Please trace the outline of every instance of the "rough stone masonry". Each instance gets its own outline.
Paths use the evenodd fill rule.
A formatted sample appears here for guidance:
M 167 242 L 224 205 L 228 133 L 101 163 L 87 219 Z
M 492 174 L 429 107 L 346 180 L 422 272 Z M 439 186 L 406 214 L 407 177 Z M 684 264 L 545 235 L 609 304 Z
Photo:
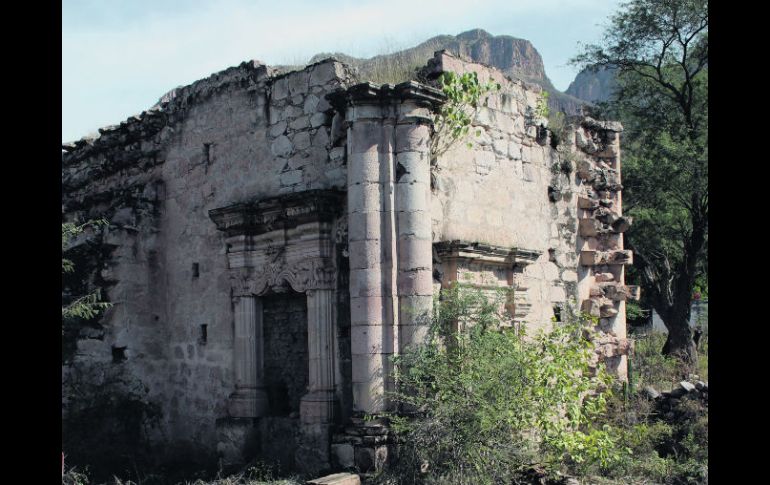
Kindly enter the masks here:
M 499 71 L 439 51 L 421 71 L 420 80 L 392 86 L 358 82 L 352 69 L 331 58 L 284 75 L 258 62 L 247 62 L 166 94 L 158 105 L 118 125 L 99 129 L 99 135 L 62 146 L 63 221 L 108 220 L 108 224 L 77 238 L 72 248 L 86 248 L 95 266 L 86 280 L 114 304 L 95 326 L 84 327 L 76 337 L 73 354 L 63 365 L 64 377 L 77 366 L 118 366 L 147 389 L 147 399 L 161 405 L 161 429 L 153 439 L 167 443 L 166 450 L 182 449 L 236 464 L 258 457 L 290 469 L 311 473 L 355 468 L 365 473 L 386 463 L 391 441 L 386 422 L 363 418 L 394 409 L 386 394 L 392 386 L 390 357 L 423 339 L 435 294 L 457 281 L 484 289 L 509 288 L 514 296 L 507 308 L 513 323 L 544 328 L 573 300 L 579 308 L 600 318 L 599 358 L 622 378 L 626 370 L 625 299 L 638 297 L 638 289 L 624 285 L 624 267 L 633 259 L 621 236 L 631 223 L 622 214 L 618 123 L 583 118 L 573 122 L 557 140 L 536 111 L 542 88 L 504 77 Z M 470 137 L 437 157 L 431 156 L 432 118 L 445 100 L 433 81 L 444 71 L 477 72 L 481 81 L 502 84 L 476 113 Z

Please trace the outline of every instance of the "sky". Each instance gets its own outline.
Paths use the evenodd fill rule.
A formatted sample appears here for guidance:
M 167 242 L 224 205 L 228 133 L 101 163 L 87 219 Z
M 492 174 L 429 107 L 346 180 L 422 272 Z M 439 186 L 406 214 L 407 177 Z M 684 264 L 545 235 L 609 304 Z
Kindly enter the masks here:
M 247 60 L 256 59 L 270 65 L 303 63 L 318 52 L 341 52 L 358 57 L 367 57 L 410 47 L 439 34 L 457 34 L 475 28 L 481 28 L 494 35 L 509 35 L 530 40 L 543 58 L 547 74 L 557 89 L 564 91 L 578 72 L 567 61 L 579 51 L 579 45 L 599 41 L 609 16 L 617 10 L 621 0 L 222 0 L 62 0 L 62 142 L 73 141 L 95 132 L 101 127 L 118 123 L 152 106 L 166 92 Z

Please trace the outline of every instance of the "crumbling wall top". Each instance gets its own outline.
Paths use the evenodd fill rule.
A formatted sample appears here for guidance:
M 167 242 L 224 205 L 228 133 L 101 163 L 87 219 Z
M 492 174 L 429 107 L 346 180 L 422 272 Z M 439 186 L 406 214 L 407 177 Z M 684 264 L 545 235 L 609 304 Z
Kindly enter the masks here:
M 327 64 L 339 64 L 341 69 L 333 69 L 329 72 L 341 72 L 345 77 L 349 77 L 350 67 L 331 57 L 306 66 L 298 71 L 280 72 L 275 68 L 268 66 L 257 60 L 247 61 L 211 75 L 186 86 L 175 88 L 163 95 L 155 105 L 139 114 L 130 117 L 121 123 L 100 128 L 96 136 L 87 136 L 75 141 L 62 144 L 62 166 L 70 165 L 101 151 L 115 146 L 119 146 L 138 141 L 156 134 L 164 127 L 181 119 L 189 107 L 234 85 L 247 90 L 257 90 L 261 86 L 271 85 L 298 72 L 307 71 L 315 72 L 317 66 Z

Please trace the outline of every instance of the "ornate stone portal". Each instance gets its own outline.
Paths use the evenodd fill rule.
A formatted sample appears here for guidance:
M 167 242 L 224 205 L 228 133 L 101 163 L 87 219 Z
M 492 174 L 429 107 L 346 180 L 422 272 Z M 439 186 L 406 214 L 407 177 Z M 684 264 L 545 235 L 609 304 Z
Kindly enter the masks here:
M 227 254 L 235 317 L 234 336 L 234 356 L 235 389 L 228 399 L 228 414 L 234 418 L 259 418 L 269 414 L 268 396 L 265 389 L 262 299 L 271 293 L 296 292 L 305 294 L 307 299 L 308 373 L 308 392 L 301 398 L 300 417 L 304 434 L 313 437 L 315 451 L 323 461 L 328 452 L 328 430 L 322 429 L 334 422 L 338 405 L 336 390 L 336 309 L 337 273 L 334 248 L 335 223 L 342 210 L 344 194 L 334 191 L 312 191 L 297 195 L 276 197 L 249 204 L 238 204 L 209 212 L 218 229 L 226 232 Z

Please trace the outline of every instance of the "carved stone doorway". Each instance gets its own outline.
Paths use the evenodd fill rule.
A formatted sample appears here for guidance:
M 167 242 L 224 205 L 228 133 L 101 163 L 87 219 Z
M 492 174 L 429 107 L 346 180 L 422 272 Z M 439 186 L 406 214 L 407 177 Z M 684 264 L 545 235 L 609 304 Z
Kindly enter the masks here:
M 295 460 L 298 469 L 311 472 L 329 465 L 330 429 L 338 414 L 337 381 L 336 291 L 337 273 L 334 257 L 334 224 L 341 211 L 341 193 L 314 191 L 211 210 L 210 215 L 219 229 L 227 233 L 226 247 L 234 306 L 234 336 L 233 357 L 235 388 L 226 405 L 231 418 L 264 418 L 288 411 L 287 418 L 297 411 L 300 422 L 296 448 L 302 460 Z M 279 362 L 280 356 L 274 355 L 282 339 L 301 339 L 306 338 L 305 349 L 292 348 L 294 353 L 307 363 L 302 383 L 296 382 L 299 372 L 296 363 Z M 286 304 L 294 315 L 293 328 L 272 328 L 275 318 L 286 314 Z M 285 387 L 287 409 L 279 409 L 281 386 Z M 278 376 L 291 366 L 294 381 Z M 296 321 L 297 314 L 305 314 L 306 331 L 303 335 L 301 322 Z M 262 419 L 258 425 L 263 428 L 270 421 Z M 262 430 L 272 434 L 280 430 Z M 282 439 L 280 433 L 272 439 Z

